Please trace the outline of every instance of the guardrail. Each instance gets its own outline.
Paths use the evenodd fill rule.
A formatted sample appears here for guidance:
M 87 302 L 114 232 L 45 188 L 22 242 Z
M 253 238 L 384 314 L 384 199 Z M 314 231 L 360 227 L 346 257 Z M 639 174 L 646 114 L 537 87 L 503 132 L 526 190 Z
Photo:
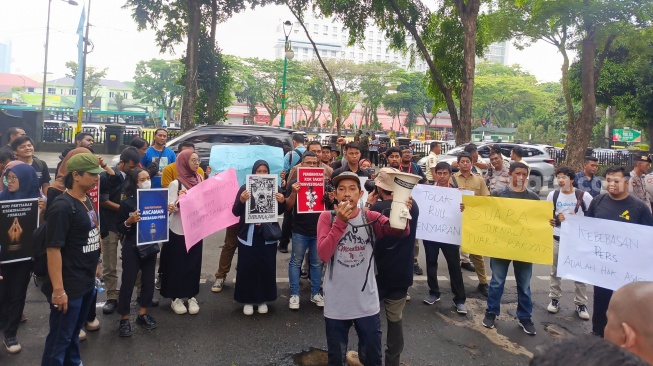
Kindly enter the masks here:
M 68 127 L 64 128 L 43 128 L 43 141 L 46 142 L 74 143 L 75 129 L 72 127 Z M 123 144 L 128 146 L 134 137 L 140 137 L 150 142 L 154 140 L 154 131 L 146 130 L 147 131 L 128 130 L 123 133 Z M 104 127 L 83 127 L 82 132 L 91 134 L 94 138 L 94 144 L 101 144 L 105 142 L 105 138 L 106 136 Z M 181 130 L 168 130 L 168 141 L 182 134 Z

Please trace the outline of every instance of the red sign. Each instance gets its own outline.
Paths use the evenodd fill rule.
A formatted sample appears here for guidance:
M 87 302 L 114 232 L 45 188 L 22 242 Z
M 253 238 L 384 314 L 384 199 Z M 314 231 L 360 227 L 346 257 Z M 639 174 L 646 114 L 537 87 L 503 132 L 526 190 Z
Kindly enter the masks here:
M 93 204 L 94 207 L 97 213 L 99 213 L 99 179 L 98 182 L 95 186 L 95 187 L 87 191 L 87 194 L 91 197 Z
M 312 213 L 325 211 L 325 207 L 323 199 L 325 190 L 324 185 L 324 168 L 309 168 L 299 167 L 297 171 L 298 181 L 301 186 L 298 192 L 297 199 L 297 213 Z

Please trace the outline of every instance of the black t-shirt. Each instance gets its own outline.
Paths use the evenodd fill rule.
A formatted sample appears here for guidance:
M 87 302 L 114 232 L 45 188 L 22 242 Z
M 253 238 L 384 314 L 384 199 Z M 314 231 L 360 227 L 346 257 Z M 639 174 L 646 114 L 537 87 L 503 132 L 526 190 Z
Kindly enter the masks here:
M 104 172 L 100 174 L 99 195 L 99 202 L 103 202 L 110 201 L 119 205 L 124 197 L 123 198 L 123 193 L 125 182 L 122 172 L 116 167 L 114 169 L 116 175 L 109 175 L 108 173 Z M 118 219 L 118 211 L 113 211 L 100 207 L 100 223 L 102 236 L 104 237 L 108 235 L 109 231 L 116 232 L 116 223 Z
M 297 214 L 297 203 L 293 208 L 293 215 L 292 232 L 302 235 L 310 237 L 317 237 L 317 225 L 321 212 L 313 213 L 309 213 Z M 287 186 L 286 198 L 291 196 L 292 192 L 292 185 L 297 181 L 296 179 L 289 182 Z
M 643 225 L 653 226 L 653 216 L 645 203 L 631 195 L 622 200 L 614 200 L 606 193 L 594 198 L 584 216 Z
M 504 189 L 492 191 L 491 195 L 497 197 L 520 199 L 540 200 L 539 196 L 531 190 L 527 189 L 522 192 L 518 192 L 514 191 L 508 187 L 504 187 Z
M 43 184 L 50 184 L 51 177 L 49 173 L 49 168 L 45 162 L 34 157 L 31 165 L 34 169 L 36 173 L 39 180 L 39 188 L 41 188 Z
M 100 231 L 96 226 L 97 218 L 90 197 L 84 203 L 65 193 L 56 198 L 49 208 L 46 216 L 47 228 L 47 247 L 61 247 L 63 285 L 69 299 L 78 298 L 92 289 L 95 284 L 95 275 L 100 253 Z M 46 295 L 51 294 L 51 283 L 46 281 L 48 289 L 43 288 Z M 71 209 L 71 202 L 76 209 L 74 215 Z

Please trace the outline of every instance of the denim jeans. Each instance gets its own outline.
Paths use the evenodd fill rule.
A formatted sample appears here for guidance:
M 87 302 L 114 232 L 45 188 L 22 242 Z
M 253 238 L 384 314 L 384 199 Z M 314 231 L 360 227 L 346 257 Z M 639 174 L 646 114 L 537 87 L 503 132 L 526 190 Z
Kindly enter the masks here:
M 340 320 L 325 318 L 325 323 L 328 352 L 328 366 L 340 366 L 347 365 L 346 358 L 349 331 L 353 323 L 359 340 L 358 347 L 358 353 L 361 363 L 366 366 L 382 366 L 382 334 L 380 316 L 378 313 L 367 317 L 348 320 Z
M 510 262 L 513 263 L 514 273 L 517 283 L 518 297 L 517 318 L 522 320 L 531 318 L 532 310 L 532 303 L 530 286 L 530 282 L 532 274 L 532 263 L 521 262 L 495 258 L 491 258 L 490 265 L 492 272 L 487 303 L 487 311 L 498 316 L 500 313 L 500 303 L 504 288 Z
M 87 314 L 91 306 L 96 306 L 93 302 L 95 295 L 95 288 L 81 296 L 74 299 L 69 299 L 68 306 L 66 314 L 55 308 L 50 303 L 50 311 L 49 321 L 50 329 L 46 339 L 41 366 L 69 366 L 81 364 L 81 356 L 79 348 L 79 333 L 86 320 Z
M 311 292 L 311 296 L 319 293 L 321 287 L 322 267 L 322 262 L 319 258 L 317 251 L 317 237 L 306 236 L 296 233 L 292 233 L 292 252 L 289 264 L 289 278 L 291 295 L 299 295 L 300 285 L 300 277 L 301 267 L 307 248 L 310 256 L 310 266 L 309 270 L 310 274 Z

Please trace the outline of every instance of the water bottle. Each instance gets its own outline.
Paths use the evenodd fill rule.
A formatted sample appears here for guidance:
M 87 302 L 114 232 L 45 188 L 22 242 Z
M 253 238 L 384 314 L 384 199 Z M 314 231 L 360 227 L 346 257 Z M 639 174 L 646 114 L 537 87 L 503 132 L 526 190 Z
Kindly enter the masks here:
M 96 291 L 99 293 L 101 293 L 105 291 L 105 289 L 102 283 L 101 279 L 96 277 L 95 283 Z

